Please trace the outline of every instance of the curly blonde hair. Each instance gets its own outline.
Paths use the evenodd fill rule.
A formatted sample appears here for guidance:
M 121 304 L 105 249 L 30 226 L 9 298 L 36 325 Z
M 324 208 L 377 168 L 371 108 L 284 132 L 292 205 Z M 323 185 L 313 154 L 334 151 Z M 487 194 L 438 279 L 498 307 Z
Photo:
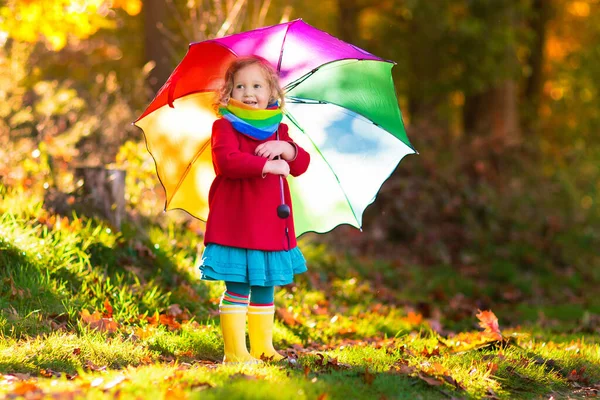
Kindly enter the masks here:
M 233 88 L 235 74 L 240 70 L 248 66 L 255 64 L 259 65 L 263 71 L 266 79 L 270 86 L 271 92 L 275 94 L 275 97 L 272 96 L 269 100 L 269 104 L 278 101 L 281 109 L 284 105 L 284 93 L 279 83 L 279 78 L 276 72 L 268 61 L 260 56 L 253 55 L 235 59 L 229 66 L 224 77 L 224 82 L 219 92 L 217 92 L 217 98 L 214 106 L 217 111 L 221 107 L 226 107 L 230 99 Z

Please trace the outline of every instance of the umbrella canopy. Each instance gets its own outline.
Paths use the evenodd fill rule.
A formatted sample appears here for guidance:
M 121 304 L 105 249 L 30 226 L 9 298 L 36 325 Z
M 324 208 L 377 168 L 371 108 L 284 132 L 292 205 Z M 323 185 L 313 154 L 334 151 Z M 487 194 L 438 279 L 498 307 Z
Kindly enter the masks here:
M 416 153 L 406 135 L 391 76 L 392 62 L 384 60 L 315 28 L 299 20 L 220 38 L 191 44 L 187 53 L 148 107 L 135 123 L 144 132 L 148 149 L 155 161 L 158 176 L 166 192 L 165 210 L 179 208 L 204 221 L 208 214 L 208 192 L 215 176 L 212 166 L 210 140 L 212 124 L 217 117 L 212 107 L 228 66 L 237 56 L 258 55 L 269 61 L 278 73 L 287 98 L 283 121 L 290 126 L 290 136 L 311 155 L 311 164 L 307 172 L 299 177 L 288 177 L 294 209 L 296 232 L 298 236 L 307 231 L 326 232 L 338 225 L 346 223 L 361 229 L 363 212 L 374 200 L 382 184 L 391 174 L 405 155 Z

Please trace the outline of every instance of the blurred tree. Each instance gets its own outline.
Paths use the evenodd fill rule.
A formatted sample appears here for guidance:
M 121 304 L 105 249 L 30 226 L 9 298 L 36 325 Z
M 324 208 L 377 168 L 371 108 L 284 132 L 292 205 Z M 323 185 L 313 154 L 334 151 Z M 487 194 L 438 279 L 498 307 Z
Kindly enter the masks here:
M 102 28 L 114 27 L 114 22 L 109 19 L 111 8 L 123 8 L 129 15 L 137 15 L 141 8 L 141 0 L 46 0 L 42 1 L 22 0 L 7 0 L 0 8 L 0 30 L 10 38 L 20 41 L 34 43 L 43 40 L 50 49 L 56 51 L 64 48 L 70 36 L 85 40 Z
M 503 137 L 510 135 L 518 136 L 520 122 L 519 111 L 520 91 L 519 86 L 524 62 L 519 57 L 519 53 L 529 46 L 531 28 L 525 22 L 532 12 L 531 0 L 484 0 L 478 1 L 456 0 L 439 0 L 435 2 L 420 0 L 390 0 L 379 2 L 362 2 L 355 0 L 353 4 L 360 4 L 358 23 L 355 30 L 368 50 L 382 57 L 394 60 L 399 64 L 394 68 L 394 76 L 400 95 L 401 102 L 406 102 L 405 112 L 411 121 L 427 120 L 436 122 L 445 128 L 473 134 L 484 132 Z
M 148 77 L 148 81 L 155 94 L 166 81 L 172 70 L 172 66 L 169 57 L 166 41 L 160 29 L 163 19 L 165 18 L 167 6 L 164 0 L 148 0 L 144 2 L 143 12 L 144 18 L 144 45 L 146 61 L 152 63 L 153 68 L 151 70 Z
M 543 151 L 548 161 L 546 166 L 548 174 L 558 173 L 567 168 L 577 168 L 580 172 L 575 176 L 587 185 L 595 186 L 592 176 L 596 170 L 600 127 L 600 113 L 598 104 L 600 93 L 600 18 L 600 2 L 593 0 L 572 1 L 568 0 L 552 0 L 553 11 L 547 25 L 545 50 L 544 77 L 540 98 L 539 117 L 536 126 L 541 133 L 540 138 Z M 600 186 L 595 188 L 594 192 L 598 191 Z
M 140 0 L 114 1 L 70 1 L 54 0 L 41 2 L 29 1 L 7 1 L 0 6 L 1 43 L 0 54 L 0 76 L 7 79 L 2 85 L 2 104 L 0 130 L 3 157 L 0 157 L 0 170 L 15 169 L 21 172 L 1 174 L 16 185 L 36 183 L 45 187 L 60 183 L 72 185 L 69 174 L 64 174 L 66 168 L 76 162 L 107 163 L 113 161 L 120 145 L 134 130 L 129 126 L 136 113 L 135 106 L 145 89 L 134 76 L 141 75 L 137 57 L 123 45 L 128 40 L 119 41 L 115 33 L 123 29 L 123 21 L 140 12 Z M 123 35 L 125 39 L 140 35 Z M 120 84 L 124 74 L 125 88 Z
M 480 48 L 484 51 L 483 58 L 490 57 L 496 65 L 487 77 L 486 81 L 480 88 L 476 88 L 466 95 L 463 110 L 464 131 L 472 135 L 488 134 L 497 140 L 492 141 L 497 146 L 510 142 L 517 143 L 520 139 L 520 119 L 518 111 L 518 91 L 517 84 L 520 72 L 516 53 L 518 45 L 517 32 L 523 21 L 523 2 L 507 1 L 481 1 L 471 3 L 468 11 L 472 18 L 480 23 L 483 28 L 477 35 L 467 39 L 474 50 Z M 467 74 L 473 73 L 480 68 L 477 63 L 467 64 Z M 487 40 L 497 41 L 490 44 Z
M 338 12 L 338 26 L 340 39 L 358 46 L 360 37 L 360 33 L 357 28 L 359 25 L 359 16 L 362 10 L 365 8 L 364 1 L 358 0 L 337 0 Z
M 528 51 L 529 55 L 526 64 L 526 80 L 524 92 L 526 109 L 523 115 L 523 121 L 525 126 L 528 130 L 535 129 L 534 125 L 539 115 L 539 108 L 545 76 L 544 66 L 546 61 L 546 54 L 545 49 L 547 38 L 548 23 L 554 16 L 556 12 L 555 7 L 551 0 L 533 0 L 532 7 L 532 12 L 529 17 L 527 23 L 533 35 L 530 46 Z

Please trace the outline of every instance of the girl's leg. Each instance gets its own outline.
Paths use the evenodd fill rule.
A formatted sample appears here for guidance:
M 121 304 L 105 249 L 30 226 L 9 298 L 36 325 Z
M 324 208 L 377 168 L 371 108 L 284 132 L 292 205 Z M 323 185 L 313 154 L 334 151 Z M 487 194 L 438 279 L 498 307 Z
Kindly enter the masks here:
M 248 310 L 248 320 L 249 336 L 252 356 L 258 359 L 263 357 L 270 360 L 277 361 L 285 358 L 275 350 L 272 342 L 274 318 L 274 286 L 265 287 L 259 286 L 251 286 L 250 304 Z
M 255 306 L 274 306 L 274 286 L 252 286 L 250 293 L 251 293 L 250 298 L 250 305 Z
M 226 282 L 227 288 L 222 297 L 220 307 L 220 319 L 224 345 L 224 355 L 223 363 L 254 363 L 258 361 L 251 356 L 246 347 L 246 318 L 250 288 L 248 284 L 228 282 Z
M 247 306 L 249 300 L 250 288 L 249 284 L 245 283 L 233 282 L 225 282 L 226 290 L 223 295 L 222 299 L 221 304 L 234 304 L 238 305 Z

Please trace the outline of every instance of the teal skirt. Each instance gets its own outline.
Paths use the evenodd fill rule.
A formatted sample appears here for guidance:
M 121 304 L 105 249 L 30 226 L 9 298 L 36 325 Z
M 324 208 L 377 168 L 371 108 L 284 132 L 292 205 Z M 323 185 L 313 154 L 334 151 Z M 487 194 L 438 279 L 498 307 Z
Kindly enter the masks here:
M 201 280 L 221 280 L 230 282 L 247 283 L 251 286 L 268 286 L 285 285 L 293 282 L 294 275 L 307 271 L 306 260 L 297 246 L 289 251 L 265 251 L 231 247 L 211 243 L 206 245 L 199 268 L 201 272 Z

